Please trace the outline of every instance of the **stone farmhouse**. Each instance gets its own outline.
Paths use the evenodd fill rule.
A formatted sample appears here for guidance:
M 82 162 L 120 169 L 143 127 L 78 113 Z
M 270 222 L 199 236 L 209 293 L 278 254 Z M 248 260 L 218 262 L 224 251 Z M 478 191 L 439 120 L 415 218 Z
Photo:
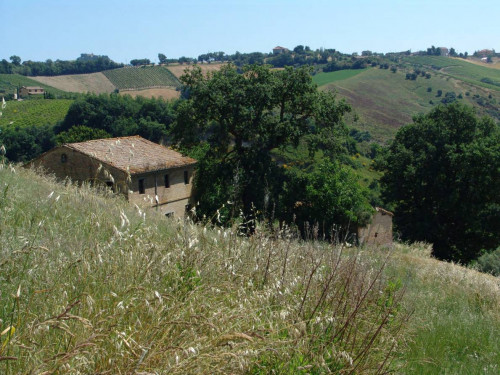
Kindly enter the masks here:
M 379 207 L 375 207 L 376 211 L 372 218 L 371 223 L 364 227 L 358 229 L 358 238 L 360 245 L 366 244 L 367 245 L 391 245 L 393 242 L 393 221 L 392 223 L 393 213 Z
M 286 47 L 276 46 L 277 47 L 273 48 L 273 53 L 274 55 L 278 55 L 280 54 L 289 52 L 289 49 L 285 48 Z
M 19 96 L 21 97 L 25 97 L 31 95 L 42 95 L 45 93 L 44 88 L 37 86 L 21 86 L 23 87 L 19 88 Z
M 87 182 L 94 184 L 105 184 L 111 188 L 117 193 L 123 194 L 130 202 L 140 204 L 146 203 L 159 210 L 166 216 L 184 217 L 190 207 L 194 169 L 196 165 L 196 160 L 182 155 L 171 149 L 147 140 L 139 136 L 124 137 L 94 140 L 78 143 L 69 143 L 55 148 L 47 152 L 30 162 L 26 166 L 41 167 L 61 180 L 67 178 L 80 183 Z

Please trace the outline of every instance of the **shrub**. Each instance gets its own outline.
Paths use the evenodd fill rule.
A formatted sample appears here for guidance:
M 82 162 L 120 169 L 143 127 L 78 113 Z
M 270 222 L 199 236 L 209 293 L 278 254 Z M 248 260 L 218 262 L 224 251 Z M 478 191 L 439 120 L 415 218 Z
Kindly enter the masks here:
M 478 258 L 477 262 L 478 268 L 481 272 L 489 273 L 495 276 L 500 276 L 500 247 L 495 250 L 491 252 L 483 254 L 482 256 Z

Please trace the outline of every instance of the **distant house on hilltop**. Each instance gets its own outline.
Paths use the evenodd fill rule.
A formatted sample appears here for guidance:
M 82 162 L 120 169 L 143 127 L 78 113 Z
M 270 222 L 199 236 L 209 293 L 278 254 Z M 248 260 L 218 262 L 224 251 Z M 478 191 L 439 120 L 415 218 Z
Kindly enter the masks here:
M 394 214 L 380 207 L 376 207 L 371 223 L 364 227 L 358 229 L 358 239 L 360 244 L 373 245 L 391 245 L 393 241 L 393 226 L 392 219 Z
M 45 93 L 44 88 L 37 86 L 21 86 L 23 87 L 19 88 L 19 96 L 21 97 L 25 97 L 31 95 L 42 95 Z
M 289 52 L 289 49 L 288 49 L 284 47 L 278 46 L 274 48 L 273 49 L 273 53 L 274 55 L 278 55 L 280 54 Z
M 441 56 L 448 56 L 449 54 L 449 49 L 445 47 L 438 47 Z
M 137 203 L 147 201 L 167 216 L 183 217 L 191 203 L 192 181 L 196 160 L 182 155 L 171 149 L 149 141 L 139 136 L 125 137 L 93 140 L 79 143 L 65 144 L 46 152 L 26 165 L 29 166 L 42 167 L 60 179 L 69 178 L 73 181 L 107 185 L 116 192 L 124 195 L 130 202 Z

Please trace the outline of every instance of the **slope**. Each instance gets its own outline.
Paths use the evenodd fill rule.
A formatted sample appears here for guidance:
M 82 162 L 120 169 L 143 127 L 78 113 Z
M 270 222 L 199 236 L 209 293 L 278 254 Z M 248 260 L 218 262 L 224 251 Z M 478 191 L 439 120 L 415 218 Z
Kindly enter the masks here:
M 346 99 L 352 106 L 359 118 L 357 122 L 350 125 L 369 132 L 378 142 L 385 142 L 392 137 L 400 126 L 410 122 L 414 115 L 427 112 L 434 106 L 440 104 L 449 92 L 451 100 L 459 100 L 477 108 L 479 114 L 486 114 L 500 120 L 500 111 L 498 105 L 500 101 L 500 92 L 486 87 L 484 83 L 474 79 L 471 72 L 466 78 L 460 79 L 446 74 L 442 71 L 427 70 L 431 78 L 426 78 L 420 75 L 414 80 L 406 79 L 406 74 L 414 69 L 405 65 L 394 73 L 386 69 L 370 68 L 356 75 L 343 79 L 338 80 L 332 75 L 332 81 L 321 86 L 320 89 L 336 92 L 339 96 Z M 314 79 L 322 79 L 322 73 L 317 75 Z M 488 77 L 496 77 L 493 73 L 489 72 Z M 468 71 L 461 71 L 464 76 Z M 495 72 L 498 70 L 490 69 Z
M 32 79 L 44 84 L 55 87 L 63 91 L 70 92 L 86 93 L 89 92 L 98 94 L 103 93 L 110 93 L 114 91 L 115 87 L 106 77 L 103 73 L 99 72 L 98 73 L 52 76 L 40 76 L 32 77 Z
M 23 86 L 40 86 L 44 88 L 46 92 L 56 95 L 63 95 L 66 93 L 64 91 L 38 81 L 28 77 L 16 74 L 0 74 L 0 96 L 17 93 L 17 88 Z
M 0 130 L 5 127 L 11 126 L 18 127 L 45 125 L 47 124 L 54 125 L 58 122 L 64 119 L 73 100 L 65 99 L 33 99 L 35 100 L 13 101 L 8 101 L 6 107 L 2 111 L 2 115 L 0 118 Z
M 139 207 L 134 207 L 104 191 L 97 193 L 86 186 L 77 188 L 69 184 L 60 184 L 22 168 L 0 165 L 0 333 L 0 372 L 7 374 L 58 372 L 93 373 L 113 372 L 130 373 L 277 373 L 374 372 L 386 370 L 409 374 L 462 373 L 496 374 L 500 363 L 500 343 L 496 334 L 500 329 L 498 309 L 500 291 L 497 279 L 454 265 L 430 259 L 428 246 L 397 246 L 390 257 L 385 249 L 348 249 L 317 241 L 296 241 L 290 231 L 282 231 L 280 238 L 267 237 L 264 233 L 247 238 L 238 235 L 237 228 L 224 229 L 171 221 Z

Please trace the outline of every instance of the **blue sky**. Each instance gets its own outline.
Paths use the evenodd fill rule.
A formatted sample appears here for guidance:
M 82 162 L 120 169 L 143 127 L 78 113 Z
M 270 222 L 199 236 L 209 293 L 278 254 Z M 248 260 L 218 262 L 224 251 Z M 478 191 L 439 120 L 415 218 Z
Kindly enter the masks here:
M 229 54 L 236 52 L 269 52 L 277 45 L 292 48 L 300 44 L 316 48 L 333 48 L 346 53 L 367 51 L 384 52 L 425 49 L 431 45 L 453 47 L 459 52 L 473 52 L 487 47 L 500 51 L 500 0 L 494 0 L 399 0 L 308 0 L 256 0 L 250 1 L 204 0 L 0 0 L 0 59 L 18 55 L 23 60 L 74 59 L 82 53 L 106 54 L 115 61 L 127 63 L 133 58 L 148 58 L 156 62 L 159 51 L 171 59 L 183 56 L 194 57 L 207 52 L 223 51 Z

